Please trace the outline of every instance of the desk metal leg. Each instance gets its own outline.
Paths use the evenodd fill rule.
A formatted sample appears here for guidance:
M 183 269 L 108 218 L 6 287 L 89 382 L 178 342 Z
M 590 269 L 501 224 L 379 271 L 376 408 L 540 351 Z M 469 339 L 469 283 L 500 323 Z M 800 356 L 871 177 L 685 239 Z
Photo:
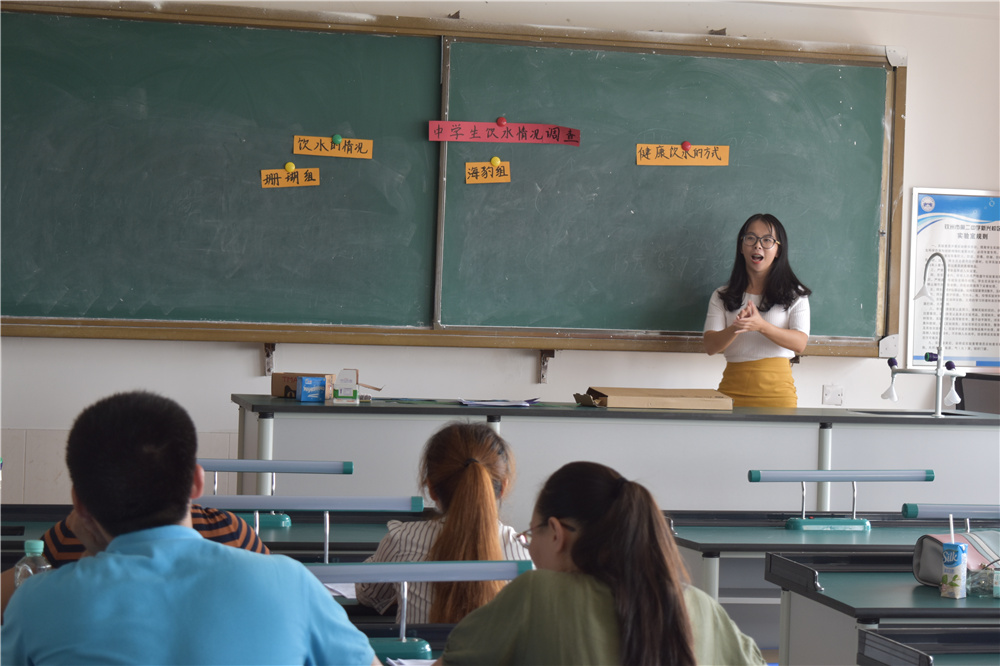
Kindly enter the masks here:
M 702 558 L 702 580 L 701 589 L 711 596 L 715 601 L 719 600 L 720 554 L 721 553 L 703 553 Z
M 790 647 L 791 619 L 791 594 L 788 590 L 782 589 L 781 594 L 779 621 L 779 639 L 778 662 L 780 666 L 788 666 L 790 663 L 789 659 Z
M 238 445 L 237 458 L 243 458 L 245 454 L 245 439 L 246 435 L 245 426 L 246 411 L 244 407 L 240 406 L 238 412 Z
M 819 470 L 832 470 L 832 423 L 821 423 L 819 431 L 818 466 Z M 817 482 L 817 511 L 830 511 L 830 482 Z
M 273 460 L 273 443 L 274 413 L 262 412 L 258 414 L 258 460 Z M 257 476 L 257 495 L 272 495 L 272 473 L 259 473 Z
M 324 558 L 323 560 L 324 564 L 329 564 L 329 548 L 330 544 L 329 540 L 330 534 L 330 524 L 329 511 L 324 511 Z
M 237 459 L 241 459 L 245 458 L 247 454 L 246 447 L 246 424 L 245 426 L 246 411 L 244 407 L 240 406 L 238 412 Z M 241 474 L 237 474 L 233 477 L 236 481 L 236 487 L 229 490 L 230 493 L 243 494 L 246 475 Z M 215 477 L 217 481 L 218 474 L 216 472 Z

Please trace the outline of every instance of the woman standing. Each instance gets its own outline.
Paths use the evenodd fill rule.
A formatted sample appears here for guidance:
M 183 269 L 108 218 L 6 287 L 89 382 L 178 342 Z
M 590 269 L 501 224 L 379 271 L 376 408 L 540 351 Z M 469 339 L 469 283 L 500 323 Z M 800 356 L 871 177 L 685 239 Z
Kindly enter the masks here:
M 420 485 L 437 504 L 441 515 L 431 520 L 407 522 L 389 521 L 387 534 L 367 562 L 494 560 L 527 560 L 531 556 L 517 540 L 515 530 L 499 521 L 499 504 L 510 488 L 516 470 L 510 446 L 486 423 L 451 423 L 431 436 L 424 449 L 420 471 Z M 456 623 L 472 610 L 491 600 L 504 585 L 505 581 L 475 581 L 467 582 L 415 583 L 409 586 L 408 621 L 412 623 Z M 356 585 L 358 601 L 383 613 L 397 601 L 398 584 L 389 583 L 371 584 Z
M 810 330 L 809 289 L 800 282 L 789 265 L 787 235 L 780 221 L 771 214 L 755 214 L 744 223 L 737 237 L 736 256 L 728 284 L 716 290 L 710 300 L 703 338 L 707 354 L 724 353 L 728 363 L 718 390 L 734 399 L 734 406 L 797 407 L 797 397 L 789 360 L 805 350 Z
M 687 584 L 681 557 L 663 515 L 648 489 L 595 462 L 572 462 L 559 469 L 546 482 L 535 504 L 531 529 L 523 533 L 537 569 L 518 576 L 488 604 L 470 614 L 451 631 L 440 662 L 444 664 L 506 664 L 529 665 L 643 664 L 680 666 L 696 664 L 761 664 L 765 663 L 754 641 L 739 630 L 719 604 L 705 593 Z

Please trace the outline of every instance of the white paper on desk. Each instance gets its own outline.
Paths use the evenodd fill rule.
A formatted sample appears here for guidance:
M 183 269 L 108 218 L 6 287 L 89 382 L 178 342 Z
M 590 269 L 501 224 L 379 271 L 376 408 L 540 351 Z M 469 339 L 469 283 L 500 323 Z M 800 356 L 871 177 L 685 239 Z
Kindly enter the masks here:
M 471 406 L 504 407 L 511 406 L 527 407 L 539 400 L 538 397 L 526 400 L 506 400 L 502 399 L 484 400 L 476 400 L 458 399 L 462 405 Z
M 355 583 L 324 583 L 325 587 L 335 596 L 339 596 L 349 599 L 357 599 Z
M 394 659 L 390 658 L 385 661 L 388 666 L 430 666 L 434 664 L 436 660 L 414 659 Z

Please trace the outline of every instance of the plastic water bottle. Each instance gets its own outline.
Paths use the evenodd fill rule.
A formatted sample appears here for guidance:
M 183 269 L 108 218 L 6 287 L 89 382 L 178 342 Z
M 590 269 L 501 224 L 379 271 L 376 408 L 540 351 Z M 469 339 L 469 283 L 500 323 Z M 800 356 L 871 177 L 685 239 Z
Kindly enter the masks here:
M 52 565 L 44 558 L 43 553 L 44 545 L 42 540 L 25 540 L 24 544 L 25 554 L 15 565 L 15 571 L 14 575 L 15 583 L 15 588 L 30 576 L 52 569 Z

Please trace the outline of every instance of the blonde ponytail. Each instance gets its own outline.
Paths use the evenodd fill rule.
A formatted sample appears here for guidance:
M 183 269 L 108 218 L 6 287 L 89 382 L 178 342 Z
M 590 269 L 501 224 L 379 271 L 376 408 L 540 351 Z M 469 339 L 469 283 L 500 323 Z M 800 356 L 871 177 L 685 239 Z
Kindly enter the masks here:
M 514 463 L 507 444 L 493 429 L 484 424 L 453 423 L 432 436 L 425 449 L 421 467 L 421 484 L 433 492 L 444 514 L 443 527 L 427 555 L 430 561 L 502 560 L 504 556 L 499 537 L 499 502 L 504 488 L 508 486 L 514 474 Z M 469 582 L 435 583 L 429 618 L 432 623 L 456 623 L 469 613 L 492 599 L 503 586 L 502 581 L 473 581 Z

